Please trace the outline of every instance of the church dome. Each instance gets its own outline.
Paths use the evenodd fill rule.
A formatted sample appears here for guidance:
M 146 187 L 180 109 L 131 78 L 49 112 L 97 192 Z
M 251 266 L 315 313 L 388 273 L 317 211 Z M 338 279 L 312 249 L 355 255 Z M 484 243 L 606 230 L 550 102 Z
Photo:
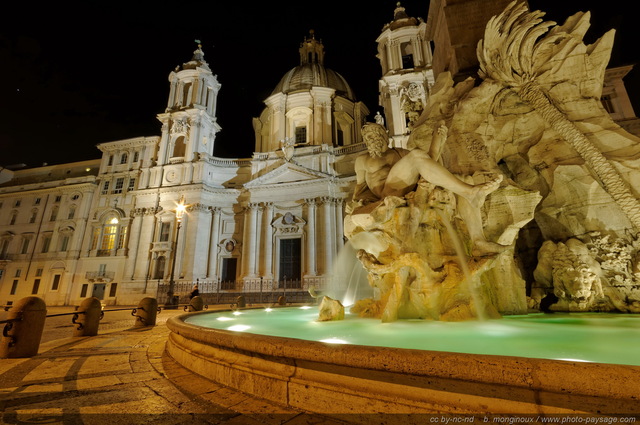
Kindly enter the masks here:
M 310 30 L 310 35 L 301 43 L 300 50 L 300 65 L 293 68 L 284 75 L 273 91 L 272 95 L 280 93 L 288 94 L 298 91 L 307 91 L 314 87 L 325 87 L 334 89 L 337 94 L 355 102 L 355 96 L 351 88 L 344 78 L 339 73 L 324 67 L 324 49 L 321 41 L 315 39 L 314 32 Z

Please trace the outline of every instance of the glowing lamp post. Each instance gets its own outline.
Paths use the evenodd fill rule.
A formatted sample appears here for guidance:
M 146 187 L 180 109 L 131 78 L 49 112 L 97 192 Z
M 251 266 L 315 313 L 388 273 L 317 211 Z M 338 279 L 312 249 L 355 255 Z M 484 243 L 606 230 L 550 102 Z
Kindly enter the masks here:
M 183 199 L 181 199 L 175 210 L 176 220 L 177 224 L 175 237 L 171 270 L 168 294 L 167 292 L 168 297 L 165 308 L 177 308 L 178 304 L 178 300 L 174 300 L 174 296 L 175 284 L 174 276 L 177 254 L 177 245 L 182 218 L 186 207 Z

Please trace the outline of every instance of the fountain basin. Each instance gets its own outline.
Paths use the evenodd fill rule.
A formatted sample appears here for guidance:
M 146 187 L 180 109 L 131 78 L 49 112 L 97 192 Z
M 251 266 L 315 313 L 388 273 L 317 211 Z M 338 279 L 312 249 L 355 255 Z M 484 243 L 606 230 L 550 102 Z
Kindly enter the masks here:
M 363 345 L 337 344 L 198 326 L 191 321 L 220 313 L 202 312 L 177 316 L 166 322 L 171 332 L 167 345 L 167 352 L 184 367 L 223 385 L 288 406 L 312 412 L 329 414 L 352 413 L 455 413 L 532 414 L 549 413 L 640 414 L 640 366 L 483 354 L 474 354 Z

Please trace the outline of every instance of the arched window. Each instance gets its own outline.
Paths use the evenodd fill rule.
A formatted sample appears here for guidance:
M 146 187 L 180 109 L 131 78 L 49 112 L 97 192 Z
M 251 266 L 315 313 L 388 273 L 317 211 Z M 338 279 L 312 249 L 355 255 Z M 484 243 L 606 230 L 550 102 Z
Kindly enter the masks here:
M 185 156 L 186 146 L 185 137 L 183 136 L 179 136 L 175 141 L 175 143 L 172 157 L 183 157 Z
M 124 153 L 122 153 L 120 160 L 120 164 L 126 164 L 128 159 L 128 155 L 125 151 Z
M 96 256 L 112 256 L 117 255 L 117 250 L 123 248 L 125 243 L 127 227 L 122 223 L 117 214 L 113 213 L 107 215 L 102 221 L 100 227 L 95 227 L 94 229 L 91 250 L 96 250 Z

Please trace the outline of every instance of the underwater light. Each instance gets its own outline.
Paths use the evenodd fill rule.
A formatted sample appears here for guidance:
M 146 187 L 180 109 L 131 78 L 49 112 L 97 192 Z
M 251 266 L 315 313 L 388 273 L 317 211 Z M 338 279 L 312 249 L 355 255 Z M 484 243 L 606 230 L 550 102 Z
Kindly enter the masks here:
M 222 316 L 217 318 L 218 321 L 229 321 L 234 320 L 233 318 L 225 317 L 226 316 Z
M 348 342 L 344 340 L 336 338 L 330 338 L 328 339 L 320 340 L 320 342 L 322 342 L 334 344 L 348 344 Z
M 231 326 L 228 328 L 226 329 L 233 331 L 245 331 L 248 329 L 250 329 L 250 326 L 246 325 L 233 325 L 235 326 Z

